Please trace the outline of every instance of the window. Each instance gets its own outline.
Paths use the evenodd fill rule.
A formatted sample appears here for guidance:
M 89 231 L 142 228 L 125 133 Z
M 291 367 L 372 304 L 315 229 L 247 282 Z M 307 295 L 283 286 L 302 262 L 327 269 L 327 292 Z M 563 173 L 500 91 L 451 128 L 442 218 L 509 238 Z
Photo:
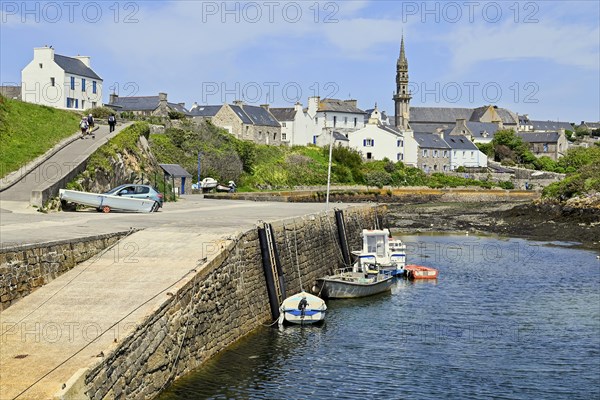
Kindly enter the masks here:
M 316 144 L 317 142 L 317 136 L 315 136 L 317 135 L 313 136 L 313 144 Z
M 315 117 L 315 124 L 318 125 L 318 117 Z
M 97 92 L 97 83 L 96 81 L 92 81 L 92 90 L 93 94 L 96 94 Z
M 372 158 L 372 154 L 371 152 L 367 152 L 366 155 L 367 160 L 371 160 Z
M 438 150 L 434 150 L 433 155 L 434 158 L 437 158 L 438 156 Z
M 82 100 L 82 108 L 85 109 L 85 100 Z
M 337 116 L 334 116 L 333 119 L 333 126 L 336 127 L 337 123 Z
M 423 149 L 422 153 L 423 157 L 428 157 L 428 151 L 427 149 Z
M 397 139 L 397 147 L 403 147 L 403 140 L 399 139 L 398 141 Z
M 363 142 L 363 146 L 366 147 L 373 147 L 374 145 L 374 139 L 364 139 Z
M 474 158 L 475 153 L 473 152 L 475 151 L 471 151 L 470 154 L 471 158 Z
M 282 133 L 282 140 L 285 141 L 287 140 L 287 135 L 286 133 Z
M 453 153 L 454 157 L 458 156 L 457 155 L 457 153 L 456 149 Z
M 42 69 L 43 68 L 43 64 L 41 63 L 39 63 L 39 68 Z
M 75 90 L 75 77 L 71 77 L 70 80 L 70 86 L 71 90 Z
M 82 92 L 85 92 L 86 88 L 86 82 L 85 78 L 82 78 L 81 82 L 82 84 Z
M 357 118 L 354 118 L 354 127 L 357 127 Z
M 438 166 L 436 163 L 433 167 L 434 171 L 437 171 L 438 170 Z
M 54 87 L 55 85 L 55 78 L 53 77 L 50 78 L 51 86 Z
M 463 151 L 462 154 L 463 157 L 467 156 L 466 155 L 466 151 Z
M 68 108 L 72 108 L 72 100 L 71 98 L 67 98 L 66 101 L 66 107 Z
M 449 156 L 448 152 L 449 153 L 446 149 L 443 154 L 443 157 L 447 158 Z
M 544 152 L 548 152 L 548 144 L 546 143 L 544 143 L 543 148 Z
M 282 127 L 286 127 L 286 122 L 283 122 L 281 123 Z
M 276 138 L 277 133 L 275 133 L 277 132 L 273 133 L 273 139 L 275 142 Z
M 92 108 L 96 108 L 97 106 L 97 102 L 92 102 Z
M 135 194 L 145 194 L 149 193 L 149 188 L 145 186 L 138 186 L 136 187 L 135 188 Z
M 344 125 L 347 126 L 348 124 L 348 117 L 344 117 Z
M 443 171 L 448 171 L 448 166 L 446 165 L 443 166 Z
M 79 108 L 78 103 L 78 99 L 74 99 L 75 101 L 75 108 Z
M 397 156 L 397 161 L 403 161 L 403 155 L 402 153 L 398 153 Z

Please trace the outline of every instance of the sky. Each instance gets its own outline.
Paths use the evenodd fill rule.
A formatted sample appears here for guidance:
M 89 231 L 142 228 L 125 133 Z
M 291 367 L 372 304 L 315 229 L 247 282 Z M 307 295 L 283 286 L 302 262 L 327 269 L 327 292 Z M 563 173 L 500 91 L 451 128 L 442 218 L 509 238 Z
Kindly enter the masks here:
M 32 60 L 34 47 L 52 45 L 58 55 L 91 55 L 92 69 L 104 79 L 104 102 L 110 94 L 146 96 L 166 92 L 170 102 L 220 104 L 240 99 L 250 104 L 268 103 L 275 107 L 291 107 L 298 101 L 306 106 L 308 97 L 316 96 L 358 100 L 358 108 L 369 109 L 375 105 L 393 115 L 396 65 L 401 38 L 404 34 L 412 95 L 411 106 L 472 107 L 494 104 L 528 116 L 533 120 L 600 121 L 600 2 L 596 1 L 329 1 L 72 1 L 30 2 L 1 0 L 0 13 L 0 81 L 2 85 L 19 84 L 21 70 Z

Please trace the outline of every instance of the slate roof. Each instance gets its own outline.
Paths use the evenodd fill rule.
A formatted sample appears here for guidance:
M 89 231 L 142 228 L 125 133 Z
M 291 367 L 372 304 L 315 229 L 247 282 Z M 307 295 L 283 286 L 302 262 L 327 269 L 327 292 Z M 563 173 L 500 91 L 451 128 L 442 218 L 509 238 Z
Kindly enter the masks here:
M 272 115 L 269 111 L 262 107 L 258 106 L 242 105 L 242 108 L 244 112 L 250 119 L 254 125 L 280 127 L 279 123 Z
M 280 122 L 289 121 L 293 121 L 295 118 L 296 112 L 295 108 L 270 108 L 269 110 L 276 120 Z
M 164 170 L 166 174 L 175 178 L 186 177 L 192 177 L 192 175 L 187 172 L 184 168 L 177 164 L 159 164 L 160 167 Z
M 599 129 L 600 127 L 600 122 L 583 122 L 588 128 L 593 129 Z
M 410 122 L 412 126 L 415 123 L 434 123 L 438 124 L 443 123 L 454 125 L 457 119 L 464 119 L 469 120 L 473 113 L 473 109 L 467 108 L 455 108 L 433 107 L 410 107 Z
M 394 126 L 381 124 L 378 124 L 378 128 L 393 134 L 400 137 L 403 137 L 403 135 L 400 131 L 399 129 Z
M 221 109 L 222 105 L 208 105 L 206 106 L 201 105 L 191 109 L 189 113 L 192 116 L 197 117 L 195 116 L 204 117 L 214 117 L 218 112 Z
M 446 129 L 455 126 L 455 121 L 451 123 L 415 123 L 411 121 L 410 124 L 411 129 L 416 133 L 425 133 L 430 134 L 434 132 L 439 128 Z
M 94 78 L 92 79 L 102 80 L 102 78 L 96 74 L 93 70 L 85 65 L 81 60 L 74 58 L 55 54 L 54 59 L 55 63 L 59 65 L 64 71 L 70 74 L 77 75 L 85 77 Z
M 344 135 L 336 131 L 334 131 L 333 134 L 334 141 L 349 141 L 349 139 Z
M 414 137 L 418 144 L 420 148 L 446 149 L 450 149 L 450 146 L 444 141 L 446 140 L 441 139 L 438 135 L 434 134 L 414 133 Z
M 189 115 L 189 113 L 187 109 L 183 106 L 177 103 L 173 103 L 167 102 L 168 107 L 172 109 L 173 110 Z M 158 108 L 158 103 L 157 106 Z
M 158 107 L 159 101 L 159 96 L 135 96 L 131 97 L 120 97 L 116 98 L 114 102 L 109 105 L 114 105 L 120 107 L 124 111 L 150 111 L 154 110 Z
M 496 110 L 501 119 L 504 125 L 505 124 L 514 125 L 518 124 L 519 117 L 516 114 L 509 110 L 504 108 L 497 108 Z
M 356 107 L 351 104 L 339 99 L 324 99 L 319 102 L 318 112 L 324 112 L 328 111 L 333 112 L 349 113 L 358 114 L 366 114 L 366 112 Z
M 538 130 L 539 131 L 556 131 L 560 129 L 570 130 L 573 131 L 574 129 L 571 124 L 567 122 L 545 121 L 533 121 L 532 119 L 531 123 L 534 131 Z
M 483 138 L 483 133 L 486 132 L 490 135 L 487 137 L 493 137 L 499 129 L 497 124 L 493 123 L 471 122 L 470 121 L 465 123 L 470 131 L 474 137 Z
M 556 143 L 560 136 L 558 132 L 518 132 L 516 135 L 522 138 L 524 142 L 533 143 Z
M 470 139 L 463 135 L 450 135 L 449 132 L 444 132 L 444 139 L 449 146 L 453 149 L 462 150 L 478 150 L 477 146 L 473 143 Z

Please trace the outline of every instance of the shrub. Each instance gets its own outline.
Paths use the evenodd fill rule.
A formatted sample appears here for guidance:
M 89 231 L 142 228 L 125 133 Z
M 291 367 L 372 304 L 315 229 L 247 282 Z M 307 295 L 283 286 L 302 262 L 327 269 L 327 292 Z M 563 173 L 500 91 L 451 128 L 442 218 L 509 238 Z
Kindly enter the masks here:
M 107 119 L 112 113 L 116 114 L 115 110 L 109 107 L 103 106 L 101 107 L 97 107 L 85 110 L 83 114 L 88 115 L 91 113 L 94 118 L 99 119 Z
M 365 181 L 368 186 L 374 186 L 379 188 L 383 188 L 383 186 L 388 185 L 392 182 L 392 177 L 388 172 L 375 170 L 376 171 L 370 171 L 365 174 Z

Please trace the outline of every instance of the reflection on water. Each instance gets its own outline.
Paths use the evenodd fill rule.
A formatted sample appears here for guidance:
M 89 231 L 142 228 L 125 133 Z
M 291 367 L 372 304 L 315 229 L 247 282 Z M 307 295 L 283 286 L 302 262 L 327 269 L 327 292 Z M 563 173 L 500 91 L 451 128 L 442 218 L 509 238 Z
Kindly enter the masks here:
M 593 253 L 517 239 L 498 240 L 491 237 L 456 236 L 405 236 L 409 262 L 439 268 L 441 277 L 435 282 L 397 281 L 392 292 L 365 299 L 328 301 L 328 315 L 325 324 L 319 327 L 261 328 L 202 367 L 179 381 L 159 398 L 166 399 L 312 399 L 328 398 L 435 399 L 445 398 L 468 399 L 506 398 L 511 399 L 600 399 L 600 264 Z

